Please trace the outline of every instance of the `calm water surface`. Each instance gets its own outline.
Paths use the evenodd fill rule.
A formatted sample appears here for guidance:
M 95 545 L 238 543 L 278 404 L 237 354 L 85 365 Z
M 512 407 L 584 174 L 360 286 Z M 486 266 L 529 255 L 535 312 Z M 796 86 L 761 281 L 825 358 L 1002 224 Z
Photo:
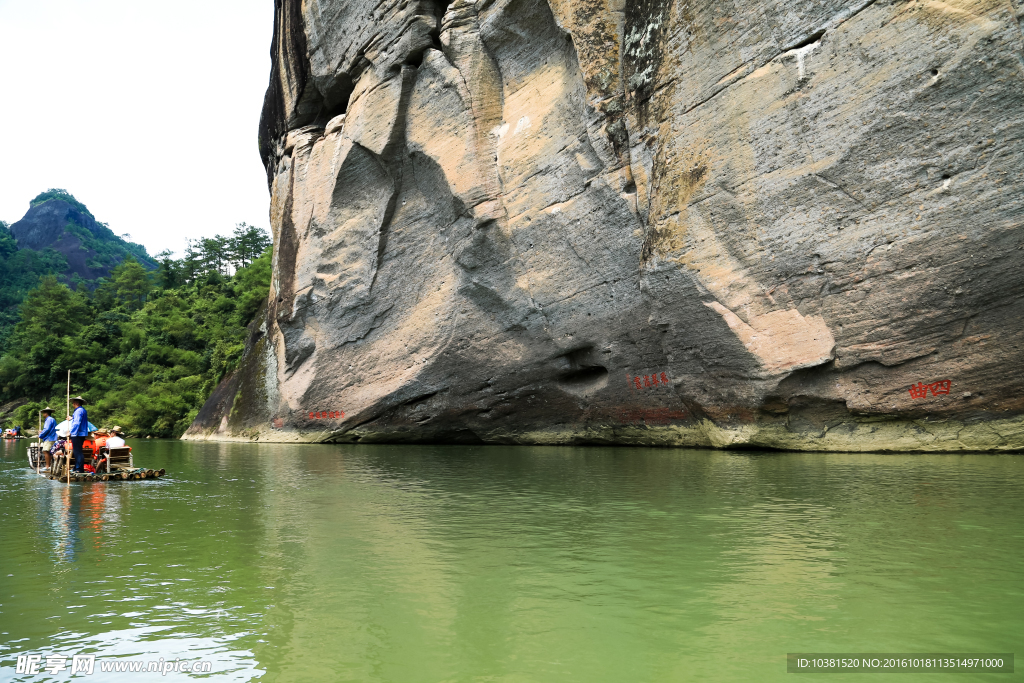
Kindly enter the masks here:
M 18 654 L 94 653 L 98 662 L 116 658 L 208 660 L 216 680 L 438 682 L 785 681 L 786 652 L 1024 652 L 1024 455 L 872 455 L 768 454 L 646 449 L 205 444 L 136 441 L 138 463 L 170 472 L 164 480 L 114 484 L 60 484 L 36 477 L 26 466 L 25 441 L 0 445 L 0 680 L 67 680 L 67 675 L 18 676 L 13 665 Z M 1012 680 L 1019 674 L 904 674 L 899 680 Z M 103 674 L 98 669 L 87 681 L 185 680 L 190 674 Z M 884 681 L 886 674 L 852 674 L 842 680 Z

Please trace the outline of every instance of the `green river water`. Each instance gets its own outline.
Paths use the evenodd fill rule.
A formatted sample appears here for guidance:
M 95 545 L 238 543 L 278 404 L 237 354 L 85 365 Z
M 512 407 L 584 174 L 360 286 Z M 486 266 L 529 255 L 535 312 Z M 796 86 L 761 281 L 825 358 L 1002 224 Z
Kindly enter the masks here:
M 195 674 L 101 673 L 98 663 L 124 659 L 206 660 L 214 680 L 305 682 L 574 682 L 834 680 L 831 674 L 786 674 L 786 652 L 1024 652 L 1024 456 L 763 453 L 617 448 L 200 444 L 165 441 L 135 441 L 137 464 L 169 470 L 164 480 L 70 485 L 43 480 L 28 469 L 24 441 L 0 445 L 0 681 L 68 680 L 68 674 L 19 675 L 14 668 L 18 654 L 95 654 L 96 671 L 82 681 L 187 680 Z M 1018 680 L 1020 663 L 1015 674 L 895 674 L 898 681 Z M 844 674 L 840 681 L 883 681 L 894 674 Z

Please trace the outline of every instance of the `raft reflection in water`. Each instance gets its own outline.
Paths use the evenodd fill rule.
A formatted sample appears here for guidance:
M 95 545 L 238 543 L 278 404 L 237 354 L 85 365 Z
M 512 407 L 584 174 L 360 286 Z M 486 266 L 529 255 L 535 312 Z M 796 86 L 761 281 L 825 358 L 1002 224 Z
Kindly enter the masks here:
M 49 487 L 41 497 L 48 500 L 50 524 L 54 559 L 60 564 L 72 564 L 82 548 L 84 529 L 91 550 L 98 551 L 102 548 L 105 535 L 115 533 L 120 529 L 118 511 L 120 501 L 119 497 L 108 496 L 107 487 L 96 485 L 81 491 L 68 487 Z

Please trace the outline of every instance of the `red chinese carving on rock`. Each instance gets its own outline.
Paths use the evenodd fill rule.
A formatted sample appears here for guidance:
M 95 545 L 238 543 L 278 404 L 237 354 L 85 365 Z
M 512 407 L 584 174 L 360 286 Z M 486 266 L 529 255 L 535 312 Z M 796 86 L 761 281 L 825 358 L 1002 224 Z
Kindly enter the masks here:
M 928 385 L 918 382 L 917 385 L 913 385 L 908 389 L 912 399 L 916 399 L 927 398 L 929 390 L 933 396 L 950 394 L 951 386 L 951 380 L 941 380 Z
M 638 389 L 651 388 L 659 386 L 668 386 L 670 383 L 666 372 L 662 372 L 641 376 L 635 376 L 627 375 L 635 388 Z
M 315 411 L 313 412 L 309 412 L 309 419 L 339 419 L 344 418 L 345 414 L 344 411 Z

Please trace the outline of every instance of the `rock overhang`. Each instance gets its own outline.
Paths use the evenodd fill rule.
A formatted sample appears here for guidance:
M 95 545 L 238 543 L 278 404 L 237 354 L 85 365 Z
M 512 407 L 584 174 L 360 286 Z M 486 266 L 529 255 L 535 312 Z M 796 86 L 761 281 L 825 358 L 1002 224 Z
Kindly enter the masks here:
M 254 438 L 274 440 L 467 440 L 520 443 L 628 443 L 859 450 L 1011 449 L 1024 447 L 1020 368 L 1024 314 L 1017 277 L 1024 254 L 1024 125 L 1019 8 L 1011 2 L 886 3 L 861 0 L 817 2 L 694 3 L 515 0 L 469 3 L 284 2 L 278 4 L 273 73 L 260 136 L 273 196 L 274 276 L 264 333 L 239 370 L 247 397 L 196 422 L 188 438 Z

